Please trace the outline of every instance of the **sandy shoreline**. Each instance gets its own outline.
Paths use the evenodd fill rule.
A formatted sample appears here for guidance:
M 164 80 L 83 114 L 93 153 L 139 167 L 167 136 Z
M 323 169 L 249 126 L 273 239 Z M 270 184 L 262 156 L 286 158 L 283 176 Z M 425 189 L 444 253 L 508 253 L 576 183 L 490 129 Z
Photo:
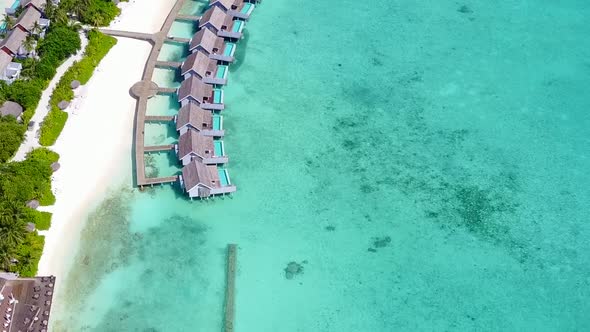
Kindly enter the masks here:
M 144 67 L 151 48 L 149 43 L 131 39 L 119 38 L 118 42 L 101 62 L 90 81 L 76 91 L 76 96 L 68 110 L 70 114 L 65 127 L 57 142 L 51 148 L 60 154 L 61 169 L 54 174 L 52 187 L 57 200 L 55 205 L 44 209 L 53 213 L 52 227 L 44 233 L 46 237 L 44 252 L 39 264 L 39 275 L 55 274 L 61 282 L 68 271 L 79 240 L 80 232 L 84 225 L 85 217 L 104 195 L 109 187 L 124 182 L 131 184 L 131 158 L 133 127 L 136 102 L 129 94 L 130 87 L 141 79 Z M 158 0 L 147 2 L 134 1 L 127 3 L 121 3 L 122 13 L 109 28 L 131 31 L 152 32 L 159 30 L 175 1 Z

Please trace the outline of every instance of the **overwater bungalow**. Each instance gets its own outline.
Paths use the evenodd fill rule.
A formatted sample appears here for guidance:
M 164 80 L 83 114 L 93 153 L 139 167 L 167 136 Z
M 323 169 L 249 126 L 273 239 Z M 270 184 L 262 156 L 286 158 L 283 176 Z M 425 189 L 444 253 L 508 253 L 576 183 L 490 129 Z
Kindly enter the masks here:
M 252 3 L 241 0 L 209 0 L 209 6 L 211 7 L 216 6 L 221 9 L 228 14 L 233 16 L 239 18 L 247 20 L 256 6 Z
M 178 115 L 175 118 L 176 128 L 180 135 L 184 135 L 187 131 L 192 130 L 199 132 L 202 136 L 220 137 L 224 136 L 223 123 L 223 116 L 216 114 L 212 114 L 212 112 L 201 108 L 194 103 L 189 103 L 179 109 Z
M 198 131 L 189 130 L 180 136 L 178 143 L 175 149 L 179 159 L 184 166 L 196 159 L 205 164 L 224 164 L 228 162 L 228 157 L 225 155 L 223 141 L 219 140 L 214 140 L 213 137 L 201 135 Z
M 23 42 L 27 36 L 27 32 L 19 28 L 15 28 L 10 32 L 0 44 L 0 50 L 5 52 L 12 57 L 16 56 L 19 49 Z
M 196 52 L 200 51 L 205 53 L 209 58 L 230 63 L 234 61 L 234 55 L 236 47 L 236 43 L 229 42 L 218 36 L 215 33 L 208 29 L 201 29 L 192 37 L 189 48 L 189 52 Z
M 242 37 L 242 31 L 246 22 L 239 20 L 234 20 L 233 16 L 225 13 L 216 6 L 212 6 L 202 16 L 199 22 L 199 29 L 207 28 L 218 35 L 219 37 L 235 39 L 238 39 Z
M 205 53 L 199 52 L 195 52 L 190 54 L 181 66 L 181 75 L 186 79 L 192 76 L 195 76 L 203 81 L 203 83 L 218 85 L 225 85 L 227 82 L 228 66 L 220 64 L 215 60 L 209 58 Z
M 183 167 L 181 176 L 179 177 L 181 186 L 188 194 L 191 198 L 195 197 L 206 198 L 211 196 L 235 192 L 236 188 L 233 184 L 232 186 L 227 170 L 218 167 L 214 165 L 206 165 L 196 160 L 194 160 L 187 165 Z
M 202 108 L 206 110 L 224 110 L 224 97 L 223 90 L 214 88 L 210 85 L 204 83 L 195 76 L 191 76 L 183 81 L 177 91 L 179 104 L 180 103 L 182 107 L 189 103 L 195 103 Z
M 36 332 L 47 331 L 54 292 L 55 280 L 54 276 L 27 278 L 19 278 L 16 274 L 0 272 L 0 312 L 3 317 L 2 321 L 3 325 L 2 331 L 34 331 Z

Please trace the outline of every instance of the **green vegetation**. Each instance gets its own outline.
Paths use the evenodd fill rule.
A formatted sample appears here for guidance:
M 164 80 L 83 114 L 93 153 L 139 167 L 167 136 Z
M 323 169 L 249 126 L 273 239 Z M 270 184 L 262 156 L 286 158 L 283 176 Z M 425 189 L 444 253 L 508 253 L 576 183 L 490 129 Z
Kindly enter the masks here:
M 73 14 L 82 23 L 91 25 L 96 27 L 109 25 L 112 20 L 120 13 L 120 9 L 110 0 L 62 0 L 56 11 L 55 16 L 60 19 L 64 17 L 64 14 L 59 12 L 62 11 Z
M 0 163 L 5 162 L 11 158 L 14 153 L 18 148 L 23 138 L 25 130 L 25 127 L 17 122 L 15 118 L 11 116 L 5 117 L 0 117 Z
M 37 269 L 37 264 L 42 252 L 44 242 L 44 238 L 35 232 L 27 232 L 26 227 L 27 223 L 34 223 L 39 230 L 48 229 L 50 224 L 51 214 L 30 209 L 25 204 L 30 200 L 35 199 L 42 201 L 52 198 L 50 177 L 52 173 L 50 165 L 60 157 L 56 153 L 43 148 L 32 151 L 24 161 L 0 164 L 0 220 L 0 269 L 15 272 L 19 272 L 21 276 L 34 276 Z
M 60 101 L 71 101 L 75 95 L 71 89 L 70 84 L 73 80 L 77 80 L 84 84 L 88 82 L 96 68 L 102 59 L 116 43 L 116 39 L 112 37 L 105 35 L 95 30 L 92 30 L 87 33 L 89 41 L 82 59 L 69 68 L 62 77 L 54 90 L 50 99 L 50 110 L 41 127 L 40 144 L 44 146 L 49 146 L 54 144 L 66 123 L 68 114 L 57 107 Z

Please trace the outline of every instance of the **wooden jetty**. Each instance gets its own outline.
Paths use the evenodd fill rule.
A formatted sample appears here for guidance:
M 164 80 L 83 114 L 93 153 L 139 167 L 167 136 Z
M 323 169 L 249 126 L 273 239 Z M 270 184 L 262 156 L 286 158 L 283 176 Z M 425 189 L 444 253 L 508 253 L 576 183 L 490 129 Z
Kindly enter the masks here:
M 163 94 L 172 94 L 176 93 L 177 89 L 175 88 L 171 88 L 159 87 L 158 89 L 158 93 Z
M 177 20 L 190 21 L 198 21 L 202 18 L 199 16 L 190 15 L 182 14 L 178 14 L 176 18 Z
M 145 116 L 145 121 L 148 122 L 169 122 L 174 121 L 174 116 Z
M 107 29 L 100 29 L 99 31 L 105 34 L 112 36 L 119 37 L 123 37 L 137 39 L 152 42 L 154 42 L 156 38 L 157 37 L 153 35 L 155 34 L 126 31 Z
M 150 178 L 145 178 L 144 186 L 145 185 L 152 185 L 159 184 L 174 183 L 178 181 L 178 176 L 170 176 L 170 177 Z
M 182 62 L 161 61 L 160 61 L 157 61 L 155 65 L 160 68 L 172 68 L 174 69 L 179 68 L 182 66 Z
M 186 38 L 183 38 L 171 36 L 169 37 L 167 37 L 166 40 L 168 42 L 185 43 L 190 43 L 190 39 Z
M 235 305 L 235 278 L 237 266 L 237 244 L 228 244 L 227 251 L 227 271 L 226 288 L 225 307 L 224 330 L 226 332 L 234 332 Z
M 174 145 L 162 145 L 158 146 L 145 146 L 144 148 L 144 152 L 155 152 L 166 151 L 174 149 Z

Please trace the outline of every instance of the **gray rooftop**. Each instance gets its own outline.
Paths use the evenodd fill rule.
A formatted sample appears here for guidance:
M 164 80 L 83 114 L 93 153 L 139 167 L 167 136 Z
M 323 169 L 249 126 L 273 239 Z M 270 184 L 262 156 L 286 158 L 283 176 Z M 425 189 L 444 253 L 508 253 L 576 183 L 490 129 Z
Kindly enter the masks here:
M 204 83 L 195 76 L 192 76 L 184 80 L 178 90 L 178 100 L 181 101 L 189 97 L 193 98 L 195 100 L 200 103 L 205 102 L 213 102 L 212 98 L 213 92 L 212 86 Z
M 204 28 L 206 29 L 201 29 L 192 37 L 189 49 L 191 51 L 200 46 L 206 51 L 210 54 L 221 52 L 222 48 L 224 47 L 224 43 L 223 38 L 219 37 L 213 32 L 211 30 Z
M 21 15 L 19 17 L 15 24 L 15 28 L 18 25 L 22 26 L 25 30 L 30 31 L 31 31 L 34 25 L 34 23 L 38 21 L 41 17 L 41 13 L 37 10 L 33 8 L 29 7 L 30 8 L 25 9 Z
M 232 21 L 232 16 L 227 14 L 222 10 L 216 6 L 212 6 L 202 16 L 199 22 L 199 28 L 203 27 L 204 25 L 209 24 L 219 31 L 222 30 L 227 30 L 231 27 Z
M 182 107 L 181 107 L 178 113 L 176 125 L 176 129 L 178 130 L 184 126 L 190 125 L 192 127 L 196 129 L 212 129 L 213 124 L 213 120 L 212 115 L 210 111 L 204 110 L 194 103 L 189 103 Z
M 196 51 L 198 52 L 191 53 L 183 63 L 181 69 L 181 75 L 185 75 L 191 71 L 195 73 L 202 78 L 210 76 L 216 72 L 217 68 L 217 61 L 210 59 L 204 52 Z
M 204 136 L 193 130 L 189 130 L 183 134 L 179 137 L 178 146 L 178 155 L 180 159 L 185 157 L 190 154 L 194 154 L 199 156 L 202 158 L 210 158 L 214 156 L 214 147 L 213 138 L 209 136 Z
M 45 7 L 46 3 L 46 0 L 22 0 L 21 2 L 21 6 L 24 7 L 25 7 L 30 4 L 31 5 L 35 6 L 35 7 L 40 9 Z
M 11 115 L 12 116 L 16 118 L 20 117 L 22 115 L 23 111 L 23 107 L 21 106 L 17 103 L 10 101 L 5 101 L 0 109 L 0 115 L 5 116 Z
M 7 48 L 11 53 L 16 54 L 23 41 L 24 41 L 27 35 L 27 33 L 18 28 L 15 28 L 7 35 L 5 39 L 0 42 L 0 48 Z
M 182 174 L 186 191 L 188 191 L 200 184 L 207 187 L 211 189 L 216 188 L 220 186 L 220 182 L 219 177 L 216 166 L 212 165 L 206 165 L 194 159 L 192 162 L 182 168 Z

